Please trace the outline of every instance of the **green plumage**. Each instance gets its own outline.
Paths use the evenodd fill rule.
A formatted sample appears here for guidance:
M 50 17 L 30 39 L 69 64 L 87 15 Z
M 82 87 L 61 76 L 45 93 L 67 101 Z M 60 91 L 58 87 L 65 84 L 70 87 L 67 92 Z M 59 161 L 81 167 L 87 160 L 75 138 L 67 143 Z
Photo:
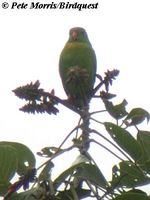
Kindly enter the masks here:
M 71 103 L 78 108 L 81 109 L 88 106 L 89 101 L 90 101 L 94 84 L 95 80 L 96 70 L 96 58 L 95 53 L 91 45 L 86 32 L 83 28 L 77 27 L 71 29 L 69 35 L 69 39 L 68 41 L 64 47 L 61 53 L 59 63 L 59 70 L 63 85 L 65 91 Z

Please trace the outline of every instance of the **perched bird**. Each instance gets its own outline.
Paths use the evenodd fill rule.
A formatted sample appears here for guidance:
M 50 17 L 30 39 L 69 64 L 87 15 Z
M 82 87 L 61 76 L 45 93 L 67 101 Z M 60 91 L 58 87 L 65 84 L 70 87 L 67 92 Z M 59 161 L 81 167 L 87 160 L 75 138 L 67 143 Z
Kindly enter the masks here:
M 59 61 L 59 69 L 60 75 L 64 89 L 68 97 L 69 102 L 73 105 L 79 109 L 83 109 L 88 106 L 90 100 L 92 96 L 92 93 L 94 85 L 96 72 L 96 56 L 91 44 L 89 40 L 86 32 L 83 28 L 79 27 L 75 27 L 70 30 L 69 35 L 69 39 L 65 45 L 61 53 Z

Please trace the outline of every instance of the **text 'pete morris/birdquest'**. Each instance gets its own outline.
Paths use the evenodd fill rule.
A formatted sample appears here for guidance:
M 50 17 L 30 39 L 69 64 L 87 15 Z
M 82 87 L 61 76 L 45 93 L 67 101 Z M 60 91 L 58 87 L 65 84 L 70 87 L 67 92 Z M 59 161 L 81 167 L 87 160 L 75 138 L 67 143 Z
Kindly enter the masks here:
M 13 2 L 9 3 L 7 2 L 3 2 L 2 4 L 2 8 L 7 9 L 7 8 L 14 9 L 71 9 L 80 11 L 88 9 L 87 10 L 97 9 L 98 7 L 98 2 L 96 3 L 82 3 L 76 2 L 72 3 L 68 2 L 61 2 L 57 3 L 53 2 L 49 3 L 33 2 L 29 3 L 24 2 L 20 3 L 22 2 Z

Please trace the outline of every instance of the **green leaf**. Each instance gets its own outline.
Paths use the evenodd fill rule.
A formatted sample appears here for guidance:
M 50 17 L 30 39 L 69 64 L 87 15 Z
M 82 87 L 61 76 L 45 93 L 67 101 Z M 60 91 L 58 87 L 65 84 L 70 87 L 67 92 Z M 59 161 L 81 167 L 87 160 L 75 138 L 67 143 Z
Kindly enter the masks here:
M 7 145 L 13 148 L 13 150 L 14 148 L 16 153 L 15 158 L 16 158 L 18 163 L 17 168 L 17 170 L 16 168 L 18 174 L 21 175 L 25 174 L 27 169 L 29 168 L 27 167 L 34 167 L 35 165 L 35 159 L 34 155 L 28 147 L 20 143 L 13 142 L 9 142 L 5 141 L 7 142 L 0 142 L 0 145 Z
M 137 125 L 144 121 L 146 119 L 147 119 L 147 123 L 148 123 L 150 119 L 150 115 L 147 111 L 142 108 L 136 108 L 132 109 L 128 115 L 125 120 L 125 122 L 128 126 Z
M 148 131 L 140 131 L 139 129 L 137 136 L 137 140 L 139 143 L 141 147 L 143 152 L 143 156 L 148 160 L 150 160 L 150 132 Z
M 35 200 L 40 199 L 40 196 L 42 192 L 41 190 L 38 190 L 38 188 L 33 188 L 27 191 L 23 192 L 22 192 L 18 194 L 14 194 L 11 196 L 11 200 Z
M 143 169 L 150 173 L 150 132 L 148 131 L 140 131 L 139 129 L 137 136 L 137 140 L 141 147 L 142 151 L 142 155 L 141 159 L 137 162 L 140 163 L 142 168 L 145 168 Z
M 0 182 L 9 182 L 14 175 L 16 171 L 17 167 L 17 161 L 16 156 L 17 154 L 15 148 L 11 147 L 13 146 L 8 145 L 4 145 L 0 144 Z
M 45 147 L 41 149 L 41 152 L 38 152 L 38 155 L 45 157 L 49 157 L 50 158 L 55 154 L 57 153 L 55 152 L 60 153 L 63 151 L 63 150 L 59 148 L 53 146 L 51 147 Z
M 88 180 L 95 185 L 97 185 L 101 187 L 106 189 L 107 185 L 107 182 L 99 168 L 94 165 L 91 164 L 81 163 L 80 166 L 76 172 L 74 176 L 77 178 L 78 178 L 82 180 Z
M 2 180 L 2 182 L 0 179 L 0 196 L 4 196 L 8 190 L 9 186 L 11 185 L 10 182 L 7 182 Z M 0 175 L 1 177 L 1 173 Z
M 147 194 L 141 191 L 142 192 L 140 192 L 136 190 L 131 190 L 133 191 L 126 192 L 116 197 L 114 200 L 148 200 L 149 199 L 147 195 L 145 195 Z
M 77 167 L 81 165 L 79 164 L 75 165 L 74 165 L 63 172 L 54 180 L 54 184 L 53 184 L 56 190 L 66 179 L 66 178 L 73 174 L 74 170 L 76 170 Z
M 131 194 L 126 193 L 121 195 L 120 195 L 115 198 L 114 200 L 148 200 L 148 197 L 142 194 L 130 193 Z
M 130 133 L 126 130 L 114 124 L 109 122 L 105 122 L 104 124 L 106 129 L 110 135 L 119 146 L 127 153 L 136 161 L 141 157 L 142 153 L 141 148 L 139 144 Z
M 78 197 L 78 199 L 82 199 L 88 197 L 89 197 L 89 196 L 91 192 L 91 190 L 84 189 L 80 188 L 75 188 L 75 191 Z M 73 196 L 71 189 L 69 190 L 60 191 L 57 196 L 58 199 L 63 199 L 67 200 L 74 199 Z
M 115 186 L 120 187 L 124 186 L 128 188 L 140 186 L 145 185 L 149 183 L 150 183 L 150 178 L 148 177 L 146 177 L 145 172 L 141 170 L 142 169 L 132 163 L 127 161 L 122 161 L 124 162 L 120 162 L 118 167 L 115 166 L 115 172 L 113 167 L 113 178 L 111 183 L 113 188 Z
M 132 189 L 127 192 L 128 193 L 133 193 L 142 194 L 146 196 L 147 196 L 146 192 L 143 191 L 139 189 Z
M 82 154 L 80 154 L 75 160 L 72 165 L 81 164 L 79 163 L 84 163 L 88 162 L 89 164 L 90 160 L 87 158 L 88 157 Z
M 43 181 L 50 180 L 51 175 L 51 171 L 54 166 L 54 165 L 50 160 L 45 166 L 41 172 L 38 178 L 39 181 Z
M 57 189 L 66 179 L 68 177 L 73 175 L 74 172 L 75 174 L 76 179 L 78 177 L 79 179 L 79 177 L 85 180 L 89 180 L 98 185 L 101 187 L 106 188 L 107 184 L 107 182 L 105 178 L 99 169 L 94 165 L 84 163 L 81 163 L 74 165 L 66 170 L 55 179 L 54 184 L 55 189 Z
M 61 185 L 69 175 L 72 175 L 75 170 L 79 167 L 81 163 L 86 162 L 88 160 L 87 157 L 83 156 L 85 155 L 80 154 L 73 163 L 71 167 L 66 170 L 57 177 L 54 182 L 55 186 L 55 187 L 59 187 L 59 185 Z
M 110 92 L 100 91 L 100 97 L 104 100 L 109 100 L 117 96 L 115 95 L 117 94 L 108 93 Z
M 125 107 L 127 105 L 127 101 L 124 99 L 121 103 L 117 105 L 113 105 L 113 103 L 107 100 L 103 100 L 104 103 L 107 111 L 108 111 L 109 114 L 117 120 L 122 118 L 126 116 L 128 114 Z

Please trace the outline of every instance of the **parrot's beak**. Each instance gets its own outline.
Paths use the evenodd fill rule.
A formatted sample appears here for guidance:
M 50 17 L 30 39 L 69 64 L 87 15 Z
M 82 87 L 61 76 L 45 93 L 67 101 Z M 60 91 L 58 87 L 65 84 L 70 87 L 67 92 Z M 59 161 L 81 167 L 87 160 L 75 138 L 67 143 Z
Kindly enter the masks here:
M 77 40 L 78 34 L 76 31 L 73 31 L 71 34 L 72 38 L 74 41 Z

